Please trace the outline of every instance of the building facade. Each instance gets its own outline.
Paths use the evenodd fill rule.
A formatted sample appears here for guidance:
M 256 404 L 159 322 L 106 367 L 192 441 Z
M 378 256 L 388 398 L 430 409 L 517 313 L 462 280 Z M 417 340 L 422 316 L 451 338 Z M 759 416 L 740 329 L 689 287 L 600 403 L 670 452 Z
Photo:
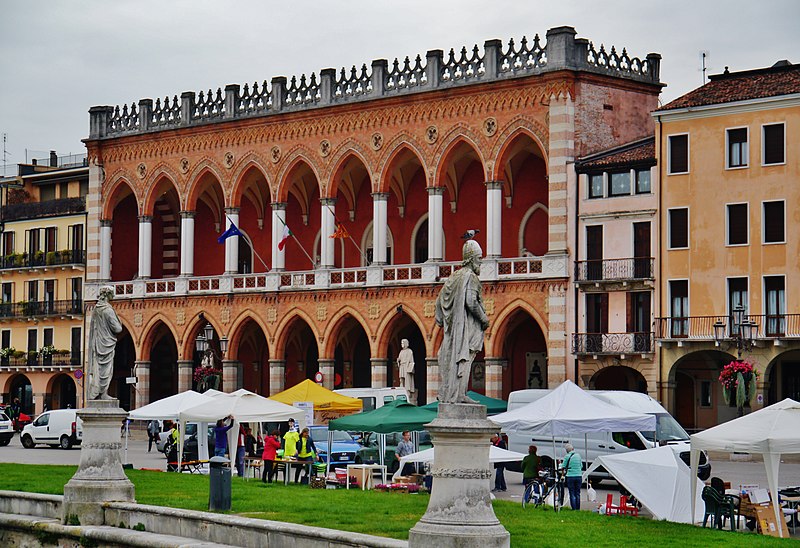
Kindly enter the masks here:
M 443 279 L 460 265 L 462 234 L 473 228 L 486 255 L 481 274 L 490 326 L 472 378 L 472 388 L 500 398 L 519 388 L 551 385 L 581 376 L 569 357 L 571 244 L 574 228 L 568 219 L 575 158 L 653 134 L 651 112 L 658 105 L 660 56 L 651 53 L 645 60 L 595 47 L 568 26 L 548 30 L 546 41 L 486 41 L 482 50 L 430 51 L 414 59 L 373 61 L 370 66 L 240 86 L 117 107 L 94 107 L 90 110 L 87 299 L 94 300 L 102 284 L 115 287 L 115 307 L 124 326 L 111 393 L 127 397 L 124 377 L 136 376 L 132 405 L 138 406 L 190 387 L 199 358 L 194 343 L 207 322 L 214 326 L 213 346 L 221 361 L 223 389 L 245 388 L 270 395 L 320 372 L 327 388 L 396 385 L 400 339 L 408 338 L 415 357 L 419 404 L 435 398 L 439 379 L 436 358 L 442 334 L 434 321 L 434 303 Z M 242 234 L 216 241 L 233 224 Z
M 8 403 L 19 397 L 23 411 L 34 415 L 46 410 L 80 406 L 82 399 L 82 356 L 84 327 L 83 293 L 86 258 L 86 198 L 89 170 L 85 155 L 59 157 L 53 152 L 48 159 L 18 166 L 18 176 L 0 180 L 2 195 L 0 214 L 0 252 L 0 384 L 3 402 Z
M 781 62 L 770 68 L 711 76 L 710 82 L 654 112 L 661 184 L 659 295 L 656 335 L 660 349 L 661 377 L 666 381 L 662 399 L 686 428 L 705 428 L 736 416 L 736 407 L 725 404 L 718 378 L 722 367 L 737 357 L 736 338 L 740 336 L 740 322 L 749 320 L 756 324 L 753 348 L 745 348 L 741 357 L 753 363 L 759 373 L 756 408 L 789 397 L 800 398 L 800 309 L 792 288 L 800 282 L 800 243 L 794 230 L 800 219 L 794 207 L 800 196 L 800 66 Z M 720 326 L 720 333 L 715 338 L 714 325 Z

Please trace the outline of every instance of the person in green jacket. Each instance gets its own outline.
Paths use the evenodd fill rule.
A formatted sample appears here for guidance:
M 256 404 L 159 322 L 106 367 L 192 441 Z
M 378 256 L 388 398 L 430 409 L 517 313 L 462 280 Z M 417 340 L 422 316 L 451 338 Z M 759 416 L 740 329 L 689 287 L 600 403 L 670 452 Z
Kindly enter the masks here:
M 561 470 L 566 471 L 566 483 L 569 493 L 570 505 L 573 510 L 580 510 L 580 498 L 582 474 L 582 463 L 580 455 L 574 449 L 572 444 L 568 443 L 564 446 L 567 453 L 561 465 Z
M 538 473 L 540 468 L 541 460 L 537 453 L 537 447 L 532 444 L 529 448 L 529 454 L 523 458 L 521 466 L 523 474 L 523 484 L 527 486 L 531 482 L 538 477 Z

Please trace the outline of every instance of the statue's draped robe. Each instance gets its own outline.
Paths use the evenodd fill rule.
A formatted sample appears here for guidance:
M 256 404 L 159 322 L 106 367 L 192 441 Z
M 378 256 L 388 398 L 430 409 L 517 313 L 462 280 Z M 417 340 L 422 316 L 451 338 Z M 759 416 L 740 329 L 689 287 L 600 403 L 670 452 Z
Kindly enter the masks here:
M 404 386 L 410 394 L 414 392 L 415 388 L 414 379 L 414 360 L 413 351 L 409 348 L 405 348 L 400 351 L 397 360 L 399 372 L 399 376 Z
M 436 301 L 436 321 L 443 326 L 444 336 L 438 355 L 438 360 L 441 382 L 439 392 L 439 402 L 455 403 L 466 394 L 459 394 L 459 379 L 470 375 L 472 362 L 475 356 L 483 347 L 483 327 L 488 321 L 482 305 L 481 286 L 478 276 L 470 267 L 466 266 L 451 275 L 446 281 Z
M 110 303 L 99 301 L 93 312 L 89 331 L 87 363 L 89 375 L 89 399 L 97 399 L 103 396 L 107 397 L 107 391 L 113 375 L 114 356 L 118 333 L 122 332 L 122 326 Z

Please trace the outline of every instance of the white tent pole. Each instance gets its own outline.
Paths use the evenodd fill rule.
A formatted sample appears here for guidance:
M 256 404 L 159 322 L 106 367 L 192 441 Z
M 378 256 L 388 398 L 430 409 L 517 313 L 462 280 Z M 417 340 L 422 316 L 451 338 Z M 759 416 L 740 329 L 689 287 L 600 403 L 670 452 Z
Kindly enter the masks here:
M 778 501 L 779 496 L 778 491 L 778 476 L 780 460 L 780 453 L 764 452 L 763 456 L 774 513 L 779 532 L 779 536 L 783 539 L 783 524 L 784 526 L 782 511 Z
M 696 515 L 696 510 L 697 472 L 699 464 L 700 450 L 694 447 L 690 440 L 690 460 L 691 474 L 690 478 L 691 482 L 691 519 L 693 524 L 695 523 Z
M 378 434 L 378 442 L 379 458 L 379 462 L 382 466 L 385 465 L 385 454 L 384 456 L 385 451 L 386 441 L 385 434 Z
M 126 419 L 125 426 L 125 462 L 127 465 L 128 461 L 128 453 L 129 431 L 129 425 L 130 421 Z
M 584 445 L 585 451 L 585 458 L 584 463 L 588 470 L 588 435 L 586 432 L 584 435 L 585 447 Z M 588 475 L 586 477 L 587 503 L 588 501 L 588 488 L 589 484 Z
M 332 431 L 328 428 L 327 438 L 328 442 L 328 446 L 326 466 L 326 471 L 325 473 L 326 481 L 330 470 L 332 456 L 333 436 Z
M 553 450 L 553 455 L 554 475 L 556 483 L 558 483 L 559 474 L 558 471 L 558 467 L 556 457 L 556 449 L 555 438 L 553 434 L 552 438 Z M 554 495 L 554 506 L 556 511 L 560 511 L 560 506 L 562 505 L 556 503 L 556 498 Z M 555 487 L 558 489 L 558 486 Z M 563 502 L 564 501 L 558 501 Z

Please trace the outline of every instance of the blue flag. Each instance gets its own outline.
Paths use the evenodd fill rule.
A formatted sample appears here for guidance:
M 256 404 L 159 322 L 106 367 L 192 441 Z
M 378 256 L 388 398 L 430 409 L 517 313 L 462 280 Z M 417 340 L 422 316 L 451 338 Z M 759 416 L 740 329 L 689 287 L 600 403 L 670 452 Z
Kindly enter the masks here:
M 236 236 L 242 236 L 241 232 L 235 224 L 231 223 L 231 225 L 223 234 L 218 237 L 217 241 L 221 244 L 225 242 L 229 237 Z

